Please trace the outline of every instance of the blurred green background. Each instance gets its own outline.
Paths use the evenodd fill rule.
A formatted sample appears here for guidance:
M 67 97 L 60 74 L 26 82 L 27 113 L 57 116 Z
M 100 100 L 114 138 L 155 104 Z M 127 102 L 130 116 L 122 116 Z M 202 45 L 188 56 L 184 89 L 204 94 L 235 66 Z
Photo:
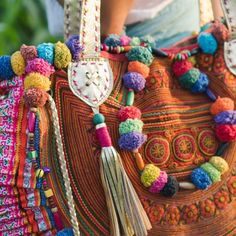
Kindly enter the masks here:
M 56 42 L 58 39 L 63 40 L 63 39 L 53 37 L 49 33 L 47 27 L 47 21 L 46 14 L 44 6 L 44 0 L 0 0 L 0 55 L 8 54 L 12 54 L 14 51 L 18 50 L 23 43 L 29 45 L 36 45 L 43 42 Z

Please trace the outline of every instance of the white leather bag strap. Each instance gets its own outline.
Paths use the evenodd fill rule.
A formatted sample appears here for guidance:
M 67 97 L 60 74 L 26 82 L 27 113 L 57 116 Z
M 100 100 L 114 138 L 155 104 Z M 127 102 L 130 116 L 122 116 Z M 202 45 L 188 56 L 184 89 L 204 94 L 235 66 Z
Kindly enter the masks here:
M 76 34 L 80 34 L 80 41 L 84 49 L 81 56 L 82 59 L 95 59 L 99 57 L 100 53 L 100 8 L 101 0 L 65 0 L 64 5 L 64 26 L 65 38 L 68 38 L 69 35 Z

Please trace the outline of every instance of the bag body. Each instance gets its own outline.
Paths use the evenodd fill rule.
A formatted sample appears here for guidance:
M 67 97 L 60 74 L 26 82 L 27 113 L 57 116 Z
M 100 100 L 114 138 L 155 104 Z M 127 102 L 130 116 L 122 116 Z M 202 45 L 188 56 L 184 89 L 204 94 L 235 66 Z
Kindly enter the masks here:
M 186 180 L 192 170 L 210 158 L 216 151 L 219 145 L 214 135 L 214 125 L 212 117 L 209 112 L 210 100 L 206 95 L 193 95 L 180 87 L 177 81 L 173 76 L 170 69 L 170 60 L 157 58 L 152 64 L 145 91 L 138 94 L 135 104 L 142 111 L 144 124 L 144 131 L 148 136 L 148 140 L 143 146 L 141 153 L 146 163 L 153 163 L 175 176 L 180 180 Z M 70 90 L 68 86 L 67 75 L 64 71 L 59 71 L 52 77 L 54 98 L 58 109 L 65 154 L 68 165 L 80 228 L 85 235 L 109 235 L 109 219 L 106 207 L 106 203 L 99 173 L 99 163 L 100 149 L 96 139 L 95 129 L 91 121 L 92 115 L 90 108 L 76 97 Z M 236 231 L 235 192 L 235 161 L 234 154 L 236 146 L 232 144 L 225 155 L 226 159 L 230 166 L 230 170 L 220 183 L 204 191 L 188 190 L 183 191 L 173 198 L 166 198 L 150 194 L 140 183 L 138 170 L 134 163 L 134 159 L 130 153 L 119 150 L 127 173 L 133 184 L 152 223 L 153 228 L 147 235 L 234 235 Z M 120 107 L 124 105 L 123 99 L 126 91 L 122 85 L 121 79 L 127 68 L 127 61 L 123 56 L 104 53 L 103 56 L 109 58 L 115 79 L 114 88 L 111 95 L 105 103 L 101 106 L 100 110 L 104 115 L 115 146 L 119 137 L 117 113 Z M 229 96 L 235 100 L 235 91 L 234 77 L 227 69 L 224 62 L 222 47 L 214 56 L 200 53 L 196 56 L 197 63 L 201 70 L 207 73 L 211 79 L 212 90 L 220 96 Z M 52 164 L 55 169 L 55 176 L 52 181 L 61 179 L 57 168 L 59 164 L 55 154 L 52 159 Z M 66 198 L 60 197 L 58 202 L 66 220 L 68 217 L 65 212 L 66 204 Z M 63 187 L 61 181 L 57 181 L 59 188 L 55 189 L 57 196 L 63 196 Z M 52 154 L 54 147 L 52 146 L 50 154 Z

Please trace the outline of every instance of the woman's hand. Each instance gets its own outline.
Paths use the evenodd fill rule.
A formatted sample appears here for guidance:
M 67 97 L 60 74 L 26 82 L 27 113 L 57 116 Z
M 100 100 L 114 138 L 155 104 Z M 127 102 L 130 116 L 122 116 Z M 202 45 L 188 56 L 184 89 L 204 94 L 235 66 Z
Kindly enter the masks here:
M 211 0 L 212 4 L 213 11 L 214 17 L 215 20 L 219 19 L 224 15 L 223 12 L 221 5 L 220 0 Z

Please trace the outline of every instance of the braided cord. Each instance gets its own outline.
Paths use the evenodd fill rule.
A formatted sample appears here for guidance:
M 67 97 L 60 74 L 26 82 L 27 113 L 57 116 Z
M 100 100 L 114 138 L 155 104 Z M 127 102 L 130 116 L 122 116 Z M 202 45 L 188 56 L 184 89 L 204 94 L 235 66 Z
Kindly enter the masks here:
M 75 236 L 80 236 L 79 226 L 78 223 L 75 209 L 72 191 L 71 187 L 70 182 L 68 171 L 66 164 L 65 156 L 63 148 L 62 140 L 60 132 L 58 114 L 55 103 L 52 97 L 50 95 L 49 98 L 49 102 L 52 113 L 52 120 L 55 138 L 56 138 L 57 150 L 59 158 L 61 169 L 62 174 L 65 186 L 66 194 L 66 196 L 68 203 L 69 210 L 70 214 L 71 222 Z

